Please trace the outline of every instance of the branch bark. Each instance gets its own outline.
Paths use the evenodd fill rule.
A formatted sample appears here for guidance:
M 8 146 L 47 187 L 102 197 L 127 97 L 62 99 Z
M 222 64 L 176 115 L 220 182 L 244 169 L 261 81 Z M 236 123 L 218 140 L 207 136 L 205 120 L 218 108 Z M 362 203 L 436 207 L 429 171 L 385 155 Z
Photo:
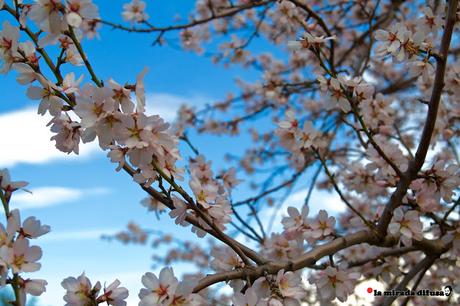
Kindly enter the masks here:
M 415 155 L 415 159 L 410 162 L 408 169 L 403 175 L 398 183 L 397 187 L 385 209 L 378 225 L 378 229 L 381 236 L 385 235 L 386 231 L 391 219 L 394 209 L 401 205 L 402 200 L 405 195 L 410 184 L 424 164 L 433 133 L 435 125 L 442 92 L 444 85 L 444 80 L 449 48 L 456 19 L 456 13 L 458 4 L 458 0 L 451 0 L 448 4 L 448 10 L 445 27 L 441 42 L 439 57 L 437 57 L 437 64 L 434 82 L 426 119 L 421 138 Z

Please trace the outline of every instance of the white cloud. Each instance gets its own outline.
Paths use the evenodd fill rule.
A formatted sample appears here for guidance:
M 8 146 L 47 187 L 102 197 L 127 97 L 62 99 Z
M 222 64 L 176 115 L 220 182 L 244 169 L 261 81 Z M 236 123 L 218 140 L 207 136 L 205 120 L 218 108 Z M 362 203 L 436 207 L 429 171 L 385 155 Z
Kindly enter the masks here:
M 43 163 L 58 159 L 72 159 L 86 157 L 101 151 L 96 141 L 91 143 L 85 144 L 80 143 L 80 155 L 66 154 L 56 149 L 53 141 L 49 140 L 53 135 L 47 126 L 51 116 L 42 116 L 38 115 L 35 107 L 27 108 L 6 113 L 0 114 L 0 138 L 3 144 L 0 153 L 0 167 L 11 167 L 19 163 Z M 147 93 L 147 113 L 159 115 L 169 122 L 175 119 L 176 113 L 180 106 L 183 104 L 199 107 L 211 101 L 211 99 L 198 95 L 191 95 L 190 97 L 173 95 L 166 93 Z
M 24 192 L 15 194 L 12 203 L 13 208 L 25 209 L 40 208 L 58 205 L 75 201 L 85 196 L 106 194 L 110 191 L 105 188 L 100 188 L 78 189 L 63 187 L 39 187 L 31 190 L 32 194 Z
M 146 112 L 151 115 L 156 114 L 160 115 L 165 121 L 170 122 L 175 119 L 177 110 L 179 109 L 181 105 L 186 104 L 190 106 L 194 106 L 198 108 L 212 101 L 210 98 L 198 95 L 193 95 L 189 97 L 175 95 L 164 93 L 147 93 L 146 98 Z
M 309 201 L 309 216 L 311 217 L 317 214 L 322 209 L 326 210 L 329 215 L 336 216 L 346 210 L 346 206 L 335 192 L 330 192 L 323 190 L 315 190 L 313 192 Z M 265 209 L 261 216 L 261 220 L 270 220 L 274 218 L 273 224 L 271 231 L 278 232 L 282 231 L 282 226 L 281 221 L 283 217 L 287 215 L 287 207 L 291 206 L 299 208 L 302 207 L 308 192 L 308 189 L 302 189 L 288 196 L 279 209 L 275 207 Z M 277 214 L 274 217 L 273 214 Z
M 5 167 L 11 167 L 18 163 L 44 163 L 56 159 L 80 158 L 91 154 L 100 150 L 96 142 L 85 144 L 80 144 L 80 155 L 72 154 L 68 155 L 56 149 L 53 142 L 49 139 L 53 136 L 46 124 L 50 121 L 50 116 L 42 116 L 38 115 L 35 108 L 27 108 L 21 110 L 0 114 L 0 138 L 2 142 L 2 147 L 0 151 L 0 166 Z
M 314 190 L 312 194 L 309 202 L 310 214 L 316 214 L 322 209 L 326 210 L 329 214 L 334 215 L 344 212 L 346 208 L 345 204 L 341 200 L 337 193 L 324 190 Z M 289 206 L 294 206 L 298 207 L 302 206 L 304 202 L 307 195 L 307 190 L 302 190 L 292 194 L 286 199 L 285 203 Z

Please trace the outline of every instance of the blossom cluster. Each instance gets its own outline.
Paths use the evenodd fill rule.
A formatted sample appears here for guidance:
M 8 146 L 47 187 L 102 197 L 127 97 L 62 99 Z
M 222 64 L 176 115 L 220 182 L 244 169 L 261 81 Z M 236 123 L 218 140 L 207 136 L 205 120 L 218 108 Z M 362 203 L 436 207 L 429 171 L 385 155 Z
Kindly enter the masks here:
M 9 211 L 9 204 L 13 193 L 28 185 L 28 182 L 18 181 L 12 181 L 8 170 L 4 169 L 0 171 L 0 194 L 6 217 L 6 224 L 0 223 L 0 288 L 10 284 L 17 290 L 16 300 L 20 306 L 26 305 L 27 295 L 40 296 L 46 289 L 47 281 L 42 279 L 25 278 L 22 273 L 29 273 L 38 271 L 41 267 L 39 261 L 42 256 L 42 251 L 40 247 L 35 245 L 30 245 L 31 241 L 48 233 L 51 228 L 47 225 L 42 225 L 41 222 L 32 216 L 27 218 L 21 222 L 20 211 L 16 209 Z
M 221 230 L 225 230 L 225 225 L 231 221 L 232 210 L 228 196 L 230 191 L 238 184 L 238 180 L 235 175 L 235 171 L 231 169 L 222 175 L 220 182 L 214 178 L 211 168 L 211 164 L 204 159 L 204 156 L 200 155 L 196 158 L 190 160 L 189 167 L 191 178 L 189 184 L 192 191 L 195 196 L 196 202 L 196 208 L 177 197 L 173 197 L 174 209 L 169 213 L 171 217 L 175 219 L 176 224 L 180 224 L 186 227 L 189 223 L 185 220 L 187 216 L 196 216 L 199 222 L 199 227 L 194 225 L 191 230 L 196 233 L 198 237 L 202 237 L 206 234 L 206 230 L 211 229 L 211 224 L 199 215 L 203 213 L 210 218 L 211 222 Z

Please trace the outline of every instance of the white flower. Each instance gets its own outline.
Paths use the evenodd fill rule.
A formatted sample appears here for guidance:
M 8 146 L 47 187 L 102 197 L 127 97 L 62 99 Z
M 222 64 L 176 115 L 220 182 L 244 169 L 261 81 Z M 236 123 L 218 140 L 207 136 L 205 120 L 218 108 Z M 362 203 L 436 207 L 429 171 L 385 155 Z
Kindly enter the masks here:
M 388 227 L 388 233 L 395 235 L 401 234 L 401 241 L 407 246 L 412 245 L 412 239 L 419 240 L 423 240 L 423 225 L 420 220 L 419 213 L 415 210 L 410 210 L 405 213 L 399 206 L 393 213 L 393 217 Z
M 157 214 L 160 214 L 165 211 L 167 207 L 162 203 L 156 199 L 152 197 L 146 197 L 148 198 L 144 198 L 141 202 L 142 206 L 146 207 L 148 210 L 149 211 L 153 211 Z
M 172 306 L 200 306 L 205 305 L 204 299 L 198 294 L 192 294 L 193 287 L 195 284 L 195 282 L 189 282 L 183 281 L 179 283 L 173 295 L 169 300 L 167 305 Z
M 127 289 L 123 287 L 118 287 L 120 286 L 120 282 L 117 278 L 115 281 L 110 284 L 107 288 L 104 288 L 104 292 L 102 296 L 97 299 L 99 303 L 105 302 L 109 305 L 118 306 L 125 306 L 127 305 L 126 301 L 124 301 L 129 295 L 129 293 Z
M 112 98 L 119 103 L 120 107 L 123 112 L 128 114 L 133 112 L 134 110 L 134 106 L 131 100 L 130 95 L 130 90 L 127 89 L 116 82 L 112 79 L 109 79 L 107 83 L 108 83 L 108 87 L 112 89 L 113 93 L 113 94 Z
M 244 264 L 240 258 L 232 248 L 225 246 L 227 247 L 214 247 L 211 252 L 211 256 L 214 257 L 210 263 L 211 268 L 218 272 L 230 271 L 235 269 L 244 267 Z
M 320 135 L 320 133 L 313 127 L 312 122 L 308 121 L 306 121 L 303 126 L 303 128 L 300 132 L 300 129 L 296 135 L 297 141 L 298 141 L 301 148 L 309 148 L 313 146 L 315 146 L 315 141 Z
M 79 146 L 81 135 L 81 131 L 80 127 L 78 123 L 63 115 L 58 117 L 53 118 L 48 125 L 52 125 L 51 126 L 50 130 L 57 134 L 50 138 L 55 141 L 56 148 L 63 152 L 68 153 L 74 152 L 75 154 L 79 154 Z
M 77 279 L 73 277 L 69 277 L 65 279 L 61 282 L 62 287 L 67 290 L 65 296 L 62 298 L 67 302 L 64 306 L 86 306 L 96 302 L 95 301 L 94 296 L 98 293 L 101 287 L 100 283 L 98 281 L 93 288 L 89 279 L 85 275 L 83 272 Z
M 292 132 L 296 132 L 299 127 L 299 123 L 295 117 L 295 114 L 293 110 L 289 110 L 285 112 L 286 119 L 284 120 L 279 122 L 278 125 L 281 129 L 285 129 L 290 131 Z
M 314 36 L 309 33 L 305 33 L 303 38 L 297 41 L 289 41 L 287 44 L 288 49 L 292 51 L 294 50 L 307 49 L 313 46 L 316 47 L 330 40 L 335 40 L 336 36 L 327 37 L 323 36 Z
M 310 226 L 310 230 L 309 230 L 307 235 L 315 239 L 321 239 L 330 235 L 334 232 L 335 220 L 335 218 L 331 216 L 329 218 L 327 212 L 324 210 L 320 210 L 318 214 L 318 217 L 312 220 L 311 221 Z
M 35 100 L 41 100 L 38 110 L 38 114 L 44 115 L 48 111 L 53 116 L 57 116 L 61 114 L 63 104 L 63 100 L 56 95 L 59 90 L 57 86 L 40 76 L 38 76 L 38 80 L 40 81 L 41 87 L 35 86 L 30 86 L 27 90 L 27 95 L 30 99 Z
M 348 296 L 354 292 L 354 288 L 356 281 L 360 276 L 356 273 L 351 273 L 332 267 L 328 266 L 326 269 L 317 273 L 312 275 L 309 279 L 310 284 L 315 284 L 317 288 L 317 292 L 322 300 L 331 301 L 337 297 L 341 302 L 345 302 Z
M 99 15 L 97 6 L 92 3 L 92 0 L 66 0 L 66 9 L 67 13 L 66 18 L 68 24 L 73 27 L 80 27 L 84 19 L 89 20 L 94 19 L 98 19 Z
M 75 113 L 81 118 L 81 124 L 83 128 L 90 128 L 95 126 L 98 121 L 106 117 L 111 114 L 115 111 L 115 102 L 112 97 L 112 92 L 108 87 L 99 88 L 88 84 L 83 87 L 80 94 L 76 99 L 76 105 L 74 108 Z
M 134 115 L 126 115 L 121 117 L 121 124 L 118 124 L 115 128 L 115 136 L 120 143 L 125 145 L 129 148 L 135 148 L 140 149 L 148 147 L 153 140 L 152 133 L 152 125 L 153 121 L 151 117 L 146 117 L 143 113 L 139 113 Z M 150 162 L 147 159 L 146 162 Z
M 45 280 L 39 279 L 26 279 L 22 285 L 24 289 L 25 293 L 35 296 L 39 296 L 44 292 L 46 291 L 46 285 L 49 283 Z
M 172 197 L 173 201 L 173 204 L 175 208 L 169 212 L 169 216 L 176 219 L 175 222 L 176 224 L 180 224 L 183 226 L 187 226 L 188 224 L 189 223 L 185 221 L 185 219 L 190 211 L 186 203 L 180 199 L 174 196 Z
M 218 186 L 212 182 L 210 182 L 207 184 L 203 184 L 196 178 L 192 178 L 192 179 L 189 184 L 196 198 L 196 201 L 200 204 L 205 208 L 210 208 L 209 204 L 213 202 L 216 199 L 218 190 Z
M 70 94 L 75 93 L 79 91 L 79 85 L 83 79 L 83 75 L 81 75 L 79 79 L 75 80 L 75 75 L 72 71 L 71 73 L 67 74 L 64 78 L 62 86 L 62 91 L 66 93 L 66 94 Z
M 223 182 L 224 187 L 230 192 L 231 190 L 241 182 L 236 176 L 236 169 L 234 166 L 226 171 L 221 175 Z
M 33 216 L 31 216 L 25 219 L 21 227 L 21 220 L 19 210 L 15 209 L 10 212 L 8 220 L 8 227 L 14 228 L 18 233 L 19 231 L 20 236 L 27 238 L 37 238 L 49 232 L 51 228 L 47 225 L 41 225 L 41 222 Z
M 12 66 L 16 71 L 18 74 L 16 79 L 19 84 L 24 85 L 29 84 L 36 80 L 37 80 L 38 76 L 34 69 L 27 64 L 23 63 L 16 63 Z
M 125 21 L 134 22 L 141 22 L 146 20 L 150 17 L 149 16 L 145 11 L 146 7 L 146 3 L 143 1 L 136 0 L 132 0 L 131 2 L 123 5 L 123 11 L 122 16 Z
M 20 54 L 17 53 L 18 46 L 19 34 L 19 28 L 11 25 L 8 21 L 4 21 L 2 30 L 0 32 L 0 59 L 3 63 L 3 67 L 0 68 L 0 73 L 5 73 L 9 71 L 15 61 L 16 56 Z
M 110 152 L 106 155 L 111 158 L 111 162 L 116 163 L 120 164 L 119 165 L 116 169 L 116 171 L 119 171 L 125 164 L 126 163 L 125 156 L 127 152 L 127 150 L 118 146 L 109 146 Z
M 58 34 L 61 30 L 63 26 L 63 17 L 59 10 L 63 7 L 61 0 L 35 0 L 36 4 L 33 4 L 28 15 L 43 31 L 53 34 Z
M 378 29 L 374 34 L 376 39 L 382 41 L 377 47 L 375 51 L 377 56 L 384 56 L 388 54 L 392 54 L 394 56 L 398 56 L 401 52 L 401 45 L 404 40 L 405 33 L 407 30 L 403 24 L 399 23 L 395 23 L 397 24 L 393 24 L 389 31 Z
M 0 170 L 0 187 L 6 192 L 13 192 L 24 187 L 28 185 L 28 182 L 23 181 L 19 181 L 15 182 L 11 181 L 9 170 L 5 168 L 5 169 Z
M 430 7 L 426 6 L 421 9 L 423 16 L 417 20 L 417 23 L 418 29 L 427 35 L 431 32 L 435 34 L 442 28 L 443 24 L 443 19 L 441 15 L 437 14 L 435 15 Z
M 42 254 L 41 248 L 37 246 L 29 246 L 29 239 L 19 238 L 13 242 L 12 248 L 5 245 L 0 248 L 0 257 L 8 266 L 12 268 L 13 273 L 26 272 L 34 272 L 40 269 L 41 264 L 36 262 L 41 258 Z
M 347 113 L 352 110 L 349 102 L 346 97 L 341 85 L 341 83 L 338 79 L 334 78 L 330 78 L 330 86 L 329 88 L 330 96 L 333 102 L 337 103 L 342 110 L 343 111 Z
M 279 289 L 281 293 L 284 298 L 291 298 L 299 300 L 305 296 L 305 290 L 304 290 L 301 277 L 297 273 L 291 272 L 293 271 L 284 272 L 284 270 L 280 270 L 277 274 L 276 281 L 278 285 Z
M 259 300 L 259 299 L 254 288 L 251 287 L 246 290 L 244 294 L 240 292 L 235 292 L 233 297 L 232 299 L 234 306 L 256 306 Z
M 145 287 L 140 290 L 139 297 L 141 300 L 138 306 L 149 306 L 160 305 L 164 302 L 172 297 L 179 283 L 177 279 L 174 275 L 172 268 L 166 267 L 160 271 L 159 279 L 154 273 L 148 272 L 142 277 L 142 282 Z
M 303 231 L 309 227 L 308 222 L 308 218 L 309 209 L 307 205 L 303 205 L 300 213 L 297 208 L 291 206 L 287 208 L 288 216 L 283 218 L 281 222 L 284 228 L 284 233 L 283 233 L 288 240 L 292 240 L 298 238 L 302 235 Z

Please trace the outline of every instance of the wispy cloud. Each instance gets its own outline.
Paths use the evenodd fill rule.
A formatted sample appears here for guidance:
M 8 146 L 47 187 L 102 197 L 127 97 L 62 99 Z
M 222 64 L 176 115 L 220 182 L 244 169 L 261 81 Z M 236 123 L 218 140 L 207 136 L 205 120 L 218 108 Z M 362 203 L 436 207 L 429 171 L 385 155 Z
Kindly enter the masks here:
M 13 208 L 26 209 L 41 208 L 59 205 L 70 202 L 73 202 L 85 196 L 86 197 L 90 195 L 101 195 L 109 193 L 109 189 L 105 188 L 97 188 L 79 189 L 63 187 L 40 187 L 31 190 L 32 194 L 24 192 L 15 194 L 12 204 Z
M 197 95 L 192 95 L 188 97 L 169 94 L 167 93 L 147 93 L 146 98 L 146 110 L 148 114 L 157 114 L 161 116 L 165 121 L 170 122 L 176 118 L 176 114 L 181 105 L 186 104 L 190 106 L 194 106 L 198 108 L 204 105 L 213 101 L 211 98 L 205 96 Z
M 99 240 L 104 235 L 114 235 L 121 230 L 118 228 L 102 228 L 98 229 L 92 229 L 73 231 L 61 231 L 63 232 L 52 231 L 44 236 L 40 238 L 41 243 L 52 242 L 63 242 L 83 240 Z
M 35 108 L 27 108 L 21 110 L 0 114 L 0 138 L 2 141 L 2 147 L 0 151 L 0 166 L 5 167 L 10 167 L 20 163 L 43 163 L 58 159 L 79 158 L 87 156 L 100 150 L 96 142 L 85 144 L 80 144 L 80 155 L 72 154 L 68 155 L 56 149 L 53 142 L 49 139 L 53 136 L 46 124 L 51 120 L 49 116 L 39 116 Z

